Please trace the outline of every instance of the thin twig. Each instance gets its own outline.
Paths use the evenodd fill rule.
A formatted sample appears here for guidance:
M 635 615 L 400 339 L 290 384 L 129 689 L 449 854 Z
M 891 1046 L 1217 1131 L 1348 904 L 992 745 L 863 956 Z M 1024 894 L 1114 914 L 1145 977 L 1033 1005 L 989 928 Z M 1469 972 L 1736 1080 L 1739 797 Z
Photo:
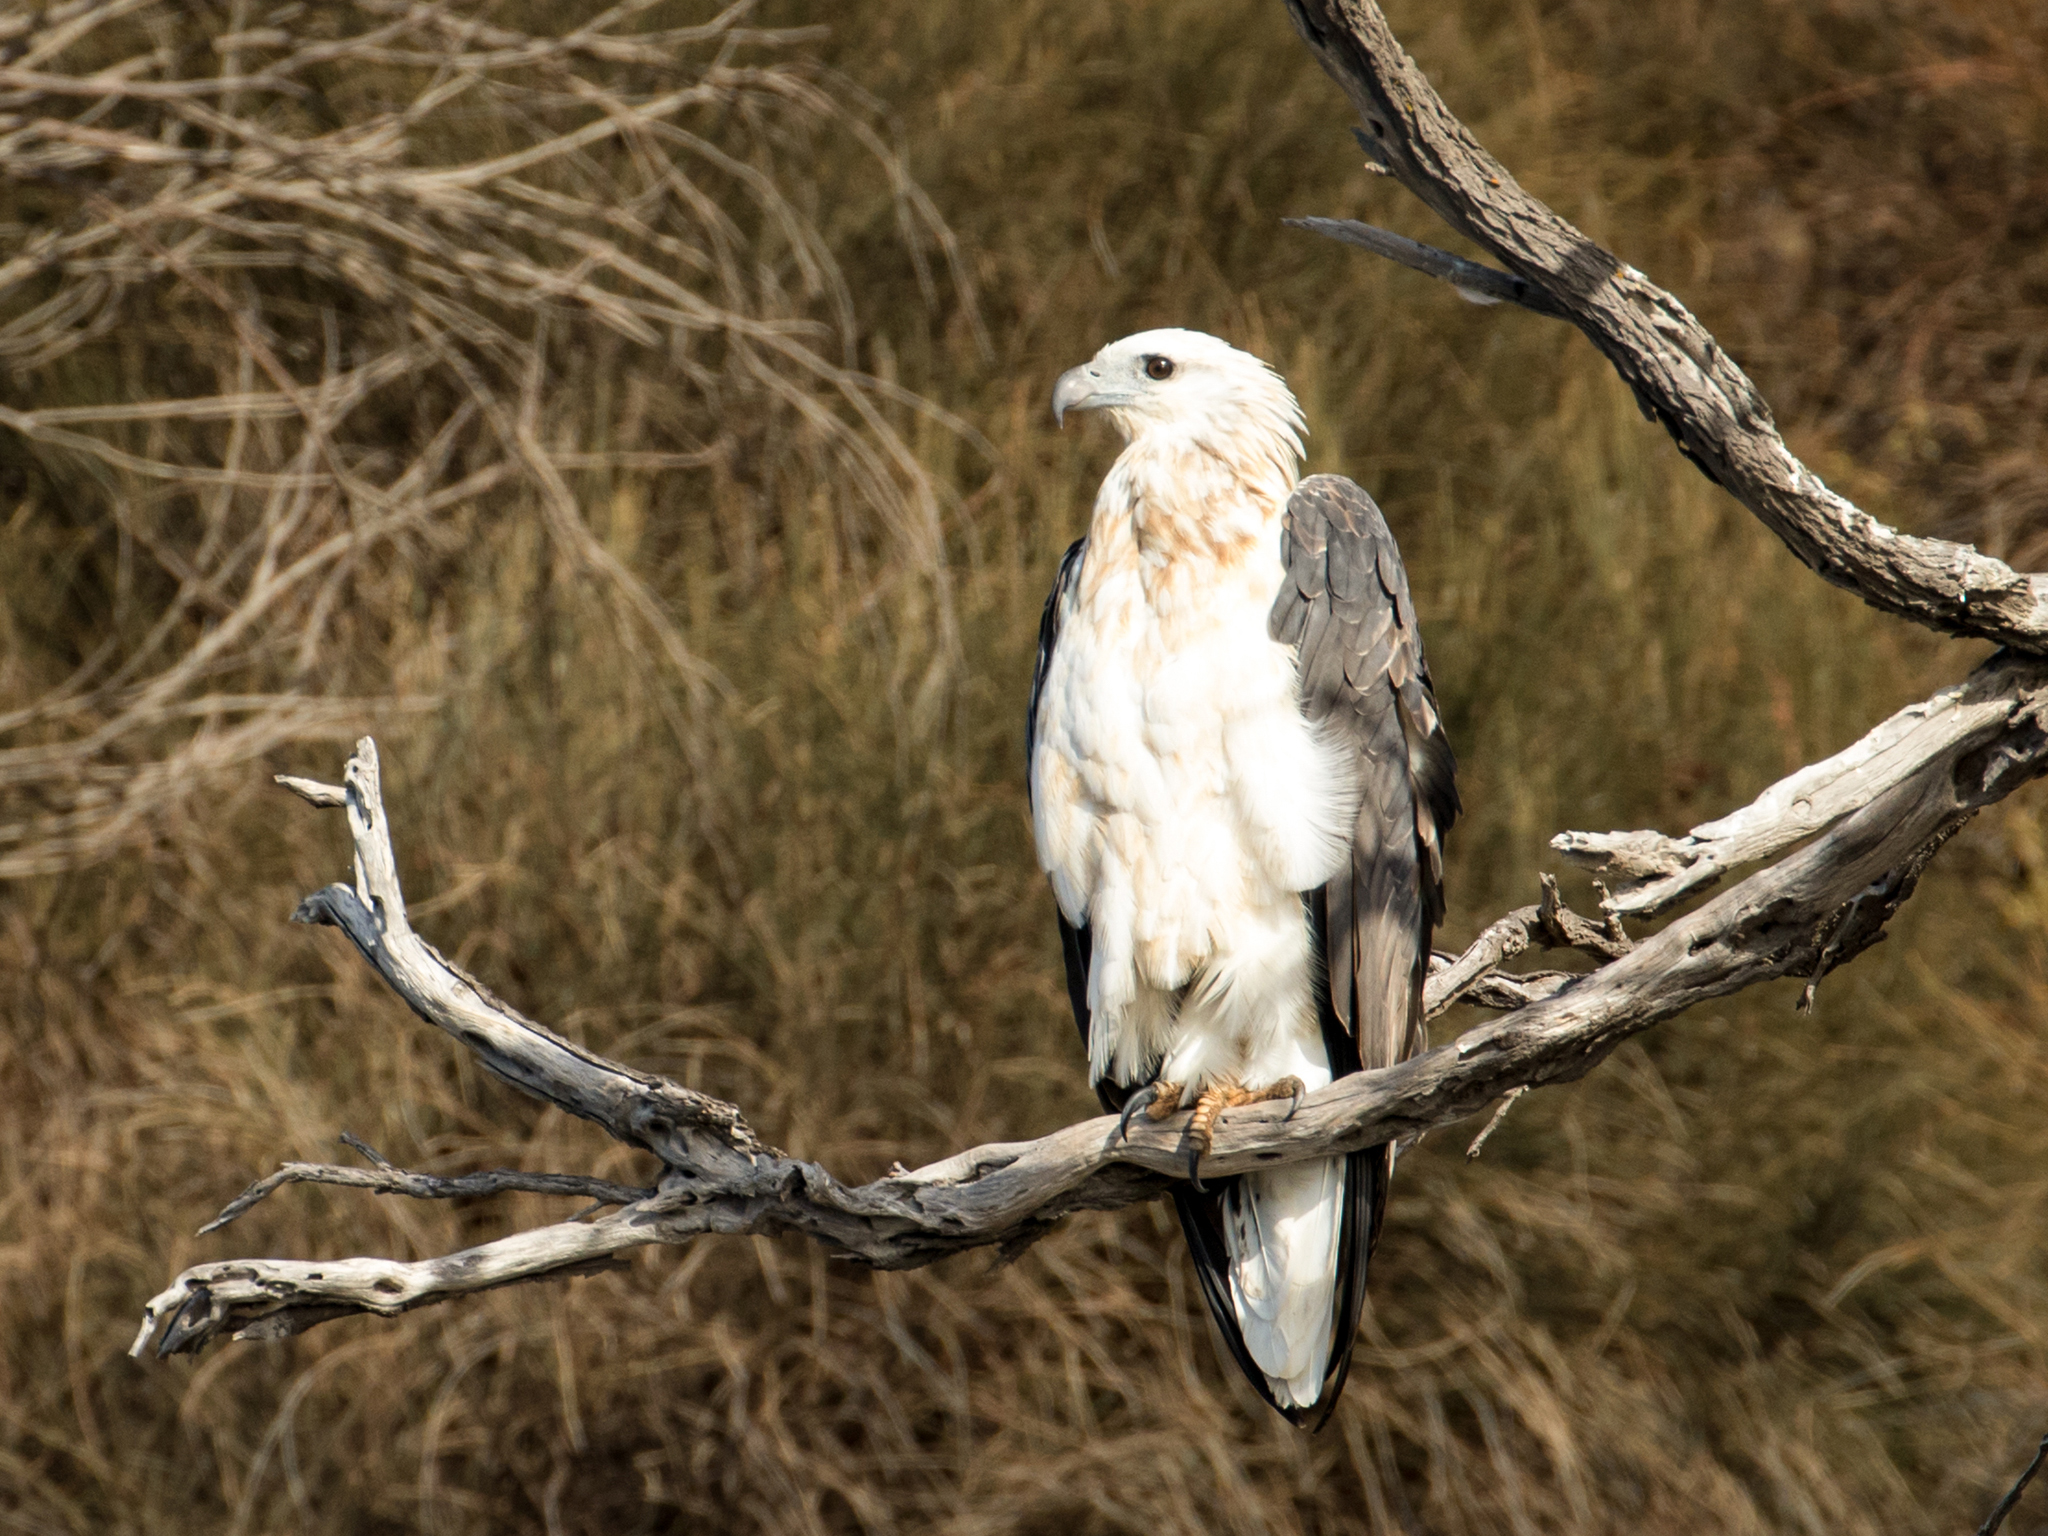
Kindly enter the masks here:
M 1979 1528 L 1978 1536 L 1995 1536 L 2007 1517 L 2016 1506 L 2027 1487 L 2048 1458 L 2048 1435 L 2044 1435 L 2031 1460 L 2015 1482 Z
M 342 1140 L 374 1161 L 372 1169 L 292 1162 L 254 1183 L 197 1232 L 202 1236 L 224 1227 L 282 1187 L 299 1183 L 320 1183 L 424 1199 L 474 1198 L 510 1192 L 573 1196 L 597 1200 L 598 1206 L 627 1205 L 652 1197 L 656 1190 L 580 1175 L 523 1172 L 514 1170 L 486 1170 L 454 1177 L 437 1176 L 399 1169 L 352 1135 L 344 1134 Z
M 1515 1101 L 1529 1091 L 1527 1085 L 1519 1085 L 1506 1093 L 1485 1126 L 1469 1145 L 1465 1154 L 1468 1160 L 1477 1160 L 1480 1156 L 1484 1145 L 1504 1119 Z
M 1452 284 L 1469 301 L 1485 304 L 1508 302 L 1552 318 L 1562 313 L 1541 290 L 1524 279 L 1384 229 L 1354 221 L 1319 217 L 1285 218 L 1283 223 L 1350 244 Z

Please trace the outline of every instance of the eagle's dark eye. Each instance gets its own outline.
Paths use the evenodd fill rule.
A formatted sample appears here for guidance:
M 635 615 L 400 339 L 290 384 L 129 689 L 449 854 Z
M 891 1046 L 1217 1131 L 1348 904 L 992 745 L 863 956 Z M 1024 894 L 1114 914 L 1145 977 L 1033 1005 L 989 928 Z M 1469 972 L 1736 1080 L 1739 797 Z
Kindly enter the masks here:
M 1144 370 L 1147 376 L 1154 380 L 1163 380 L 1172 376 L 1175 366 L 1172 360 L 1164 356 L 1152 355 L 1144 358 Z

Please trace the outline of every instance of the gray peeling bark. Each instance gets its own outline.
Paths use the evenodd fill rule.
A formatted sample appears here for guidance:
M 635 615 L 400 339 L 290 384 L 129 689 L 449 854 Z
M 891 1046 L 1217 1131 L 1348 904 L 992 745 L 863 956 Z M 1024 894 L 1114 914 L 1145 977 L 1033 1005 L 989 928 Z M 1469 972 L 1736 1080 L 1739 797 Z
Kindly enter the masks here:
M 1346 1078 L 1307 1098 L 1292 1117 L 1275 1104 L 1227 1113 L 1204 1171 L 1224 1175 L 1418 1135 L 1529 1087 L 1580 1078 L 1625 1039 L 1698 1003 L 1777 978 L 1819 979 L 1878 940 L 1932 855 L 1975 813 L 2048 768 L 2048 620 L 2038 582 L 1962 546 L 1899 536 L 1837 498 L 1788 453 L 1752 385 L 1676 300 L 1590 242 L 1520 188 L 1445 109 L 1368 0 L 1287 0 L 1298 28 L 1365 115 L 1368 147 L 1391 174 L 1511 270 L 1500 272 L 1369 227 L 1319 219 L 1313 226 L 1456 284 L 1468 296 L 1569 319 L 1589 335 L 1693 460 L 1754 510 L 1815 570 L 1887 610 L 1953 632 L 2009 645 L 1962 684 L 1885 722 L 1845 752 L 1792 776 L 1745 809 L 1676 839 L 1651 832 L 1561 835 L 1554 846 L 1604 875 L 1602 922 L 1569 912 L 1546 876 L 1540 901 L 1491 923 L 1462 955 L 1434 957 L 1426 998 L 1432 1017 L 1459 1000 L 1510 1012 L 1404 1064 Z M 577 1196 L 618 1208 L 421 1262 L 238 1260 L 194 1266 L 149 1303 L 132 1350 L 193 1351 L 219 1337 L 278 1338 L 350 1313 L 388 1315 L 510 1283 L 589 1272 L 637 1245 L 684 1243 L 707 1233 L 797 1234 L 873 1267 L 910 1268 L 979 1246 L 1018 1253 L 1068 1213 L 1154 1199 L 1184 1166 L 1182 1118 L 1135 1121 L 1126 1140 L 1107 1117 L 1066 1127 L 1036 1141 L 985 1146 L 857 1186 L 761 1142 L 736 1106 L 604 1058 L 519 1015 L 410 928 L 371 742 L 360 742 L 341 786 L 282 781 L 313 804 L 347 809 L 356 879 L 307 897 L 296 918 L 341 928 L 401 999 L 504 1079 L 655 1155 L 663 1169 L 652 1191 L 571 1175 L 501 1172 L 448 1181 L 395 1169 L 357 1143 L 373 1168 L 291 1164 L 253 1185 L 215 1220 L 221 1225 L 288 1183 L 323 1182 L 429 1199 L 518 1188 Z M 1780 858 L 1646 939 L 1631 940 L 1622 917 L 1662 912 L 1747 863 Z M 1596 962 L 1592 971 L 1507 974 L 1500 967 L 1532 946 L 1577 951 Z
M 1574 323 L 1614 365 L 1647 415 L 1662 424 L 1693 463 L 1750 509 L 1812 570 L 1879 608 L 1956 635 L 1984 638 L 2030 653 L 2048 652 L 2048 584 L 1963 544 L 1901 535 L 1831 490 L 1787 449 L 1755 385 L 1677 299 L 1591 240 L 1530 194 L 1455 118 L 1396 39 L 1374 0 L 1285 0 L 1294 25 L 1328 73 L 1345 89 L 1364 120 L 1359 140 L 1379 166 L 1457 231 L 1510 269 L 1503 274 L 1369 226 L 1329 218 L 1293 221 L 1453 282 L 1472 297 L 1510 302 Z

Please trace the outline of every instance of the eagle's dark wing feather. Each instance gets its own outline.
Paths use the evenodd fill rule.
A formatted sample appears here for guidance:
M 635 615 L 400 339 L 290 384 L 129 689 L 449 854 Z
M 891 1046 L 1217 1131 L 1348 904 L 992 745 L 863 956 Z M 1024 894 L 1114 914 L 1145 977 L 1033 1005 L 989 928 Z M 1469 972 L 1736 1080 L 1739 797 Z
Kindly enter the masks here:
M 1347 866 L 1322 888 L 1304 895 L 1315 951 L 1316 1000 L 1333 1075 L 1387 1066 L 1413 1055 L 1423 1044 L 1423 992 L 1432 933 L 1443 914 L 1443 838 L 1458 813 L 1454 761 L 1430 685 L 1414 604 L 1394 539 L 1377 505 L 1361 487 L 1338 476 L 1304 479 L 1289 500 L 1280 550 L 1285 573 L 1268 624 L 1273 639 L 1297 646 L 1303 712 L 1356 746 L 1364 788 Z M 1391 1148 L 1382 1145 L 1347 1156 L 1335 1345 L 1318 1403 L 1287 1416 L 1314 1428 L 1332 1412 L 1348 1369 L 1369 1258 L 1381 1225 L 1392 1166 Z M 1227 1308 L 1218 1313 L 1228 1336 L 1235 1328 Z
M 1298 485 L 1287 507 L 1281 553 L 1283 574 L 1268 625 L 1272 638 L 1297 647 L 1302 712 L 1351 743 L 1358 755 L 1363 792 L 1347 866 L 1321 889 L 1303 893 L 1312 938 L 1314 992 L 1328 1059 L 1335 1076 L 1394 1064 L 1421 1046 L 1423 988 L 1433 928 L 1442 916 L 1442 839 L 1458 812 L 1453 759 L 1430 686 L 1413 602 L 1395 543 L 1378 507 L 1361 487 L 1336 476 L 1315 476 Z M 1173 1194 L 1205 1298 L 1227 1347 L 1255 1389 L 1296 1425 L 1317 1429 L 1333 1411 L 1348 1371 L 1370 1256 L 1383 1216 L 1392 1166 L 1391 1148 L 1379 1145 L 1346 1156 L 1334 1343 L 1321 1391 L 1307 1408 L 1280 1407 L 1244 1342 L 1232 1302 L 1222 1216 L 1229 1181 L 1214 1181 L 1205 1192 L 1178 1185 Z
M 1363 489 L 1341 477 L 1322 475 L 1303 480 L 1289 502 L 1281 552 L 1286 574 L 1269 623 L 1273 638 L 1299 646 L 1303 712 L 1355 745 L 1362 762 L 1363 789 L 1349 866 L 1311 898 L 1329 986 L 1326 1031 L 1342 1035 L 1362 1068 L 1389 1066 L 1414 1053 L 1421 1041 L 1422 993 L 1431 933 L 1443 914 L 1442 840 L 1458 813 L 1454 761 L 1431 688 L 1414 606 L 1395 542 L 1377 506 Z
M 1087 540 L 1077 539 L 1065 553 L 1043 611 L 1026 724 L 1026 793 L 1030 792 L 1038 729 L 1038 718 L 1045 677 L 1057 642 L 1063 611 L 1079 578 Z M 1088 983 L 1092 947 L 1088 925 L 1075 926 L 1060 912 L 1058 918 L 1069 998 L 1085 1049 L 1090 1031 Z M 1105 1079 L 1095 1084 L 1099 1100 L 1107 1112 L 1119 1109 L 1128 1090 Z

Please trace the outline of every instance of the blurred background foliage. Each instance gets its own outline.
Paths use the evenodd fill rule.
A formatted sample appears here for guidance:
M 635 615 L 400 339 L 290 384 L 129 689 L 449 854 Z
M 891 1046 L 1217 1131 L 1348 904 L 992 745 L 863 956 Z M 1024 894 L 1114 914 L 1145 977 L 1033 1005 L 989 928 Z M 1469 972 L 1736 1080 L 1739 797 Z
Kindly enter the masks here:
M 432 1208 L 299 1188 L 208 1239 L 188 1235 L 246 1181 L 351 1129 L 404 1165 L 640 1171 L 632 1154 L 487 1078 L 378 989 L 342 940 L 284 926 L 296 897 L 343 872 L 342 830 L 267 785 L 272 770 L 331 778 L 354 731 L 376 730 L 416 919 L 520 1007 L 604 1051 L 738 1100 L 765 1136 L 854 1178 L 1091 1112 L 1024 817 L 1020 718 L 1039 602 L 1115 445 L 1047 421 L 1051 378 L 1113 337 L 1159 323 L 1211 329 L 1279 365 L 1308 411 L 1312 464 L 1367 484 L 1402 538 L 1464 776 L 1447 943 L 1532 893 L 1551 833 L 1703 821 L 1966 670 L 1979 652 L 1883 621 L 1813 577 L 1682 461 L 1577 336 L 1280 226 L 1287 214 L 1348 215 L 1446 239 L 1349 145 L 1346 107 L 1267 0 L 708 6 L 112 4 L 0 16 L 0 1198 L 0 1524 L 27 1532 L 586 1532 L 1957 1531 L 1978 1521 L 2048 1422 L 2048 1293 L 2042 1258 L 2048 855 L 2037 794 L 1999 808 L 1944 852 L 1885 945 L 1828 982 L 1810 1016 L 1770 988 L 1665 1025 L 1578 1085 L 1526 1100 L 1470 1166 L 1454 1129 L 1404 1158 L 1344 1408 L 1315 1439 L 1265 1413 L 1217 1357 L 1164 1210 L 1079 1218 L 1006 1269 L 981 1256 L 877 1276 L 765 1239 L 641 1254 L 625 1271 L 163 1364 L 124 1357 L 140 1303 L 184 1264 L 234 1255 L 434 1254 L 569 1212 L 536 1196 Z M 1540 197 L 1681 295 L 1760 381 L 1797 452 L 1877 516 L 2048 564 L 2048 13 L 2026 0 L 1474 0 L 1450 9 L 1394 0 L 1391 20 L 1453 107 Z

